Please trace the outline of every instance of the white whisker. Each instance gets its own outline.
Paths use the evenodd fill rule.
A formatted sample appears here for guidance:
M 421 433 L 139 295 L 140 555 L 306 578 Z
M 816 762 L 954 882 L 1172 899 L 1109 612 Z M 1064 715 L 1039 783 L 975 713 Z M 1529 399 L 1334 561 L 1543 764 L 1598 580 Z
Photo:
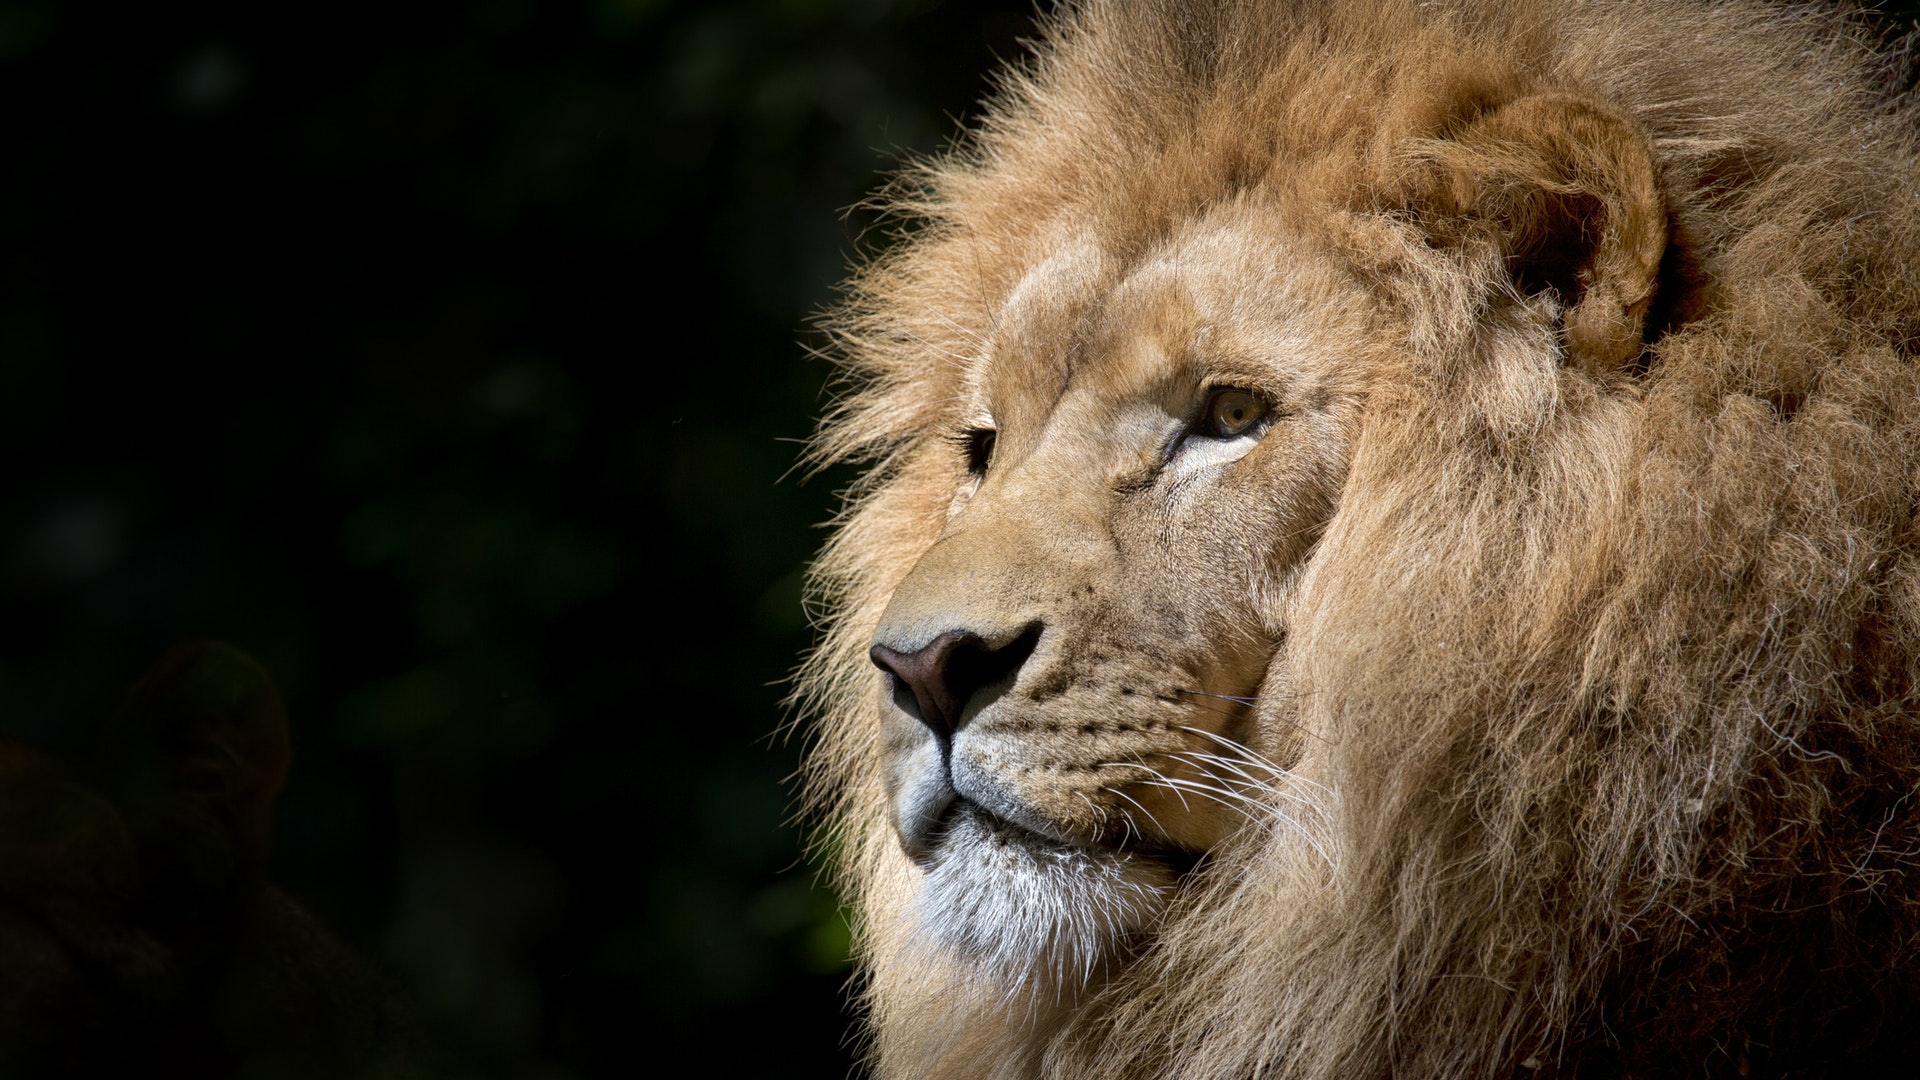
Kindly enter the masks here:
M 1165 778 L 1157 769 L 1140 762 L 1104 762 L 1097 764 L 1097 768 L 1132 768 L 1144 771 L 1153 779 L 1161 779 Z M 1183 809 L 1190 813 L 1191 808 L 1182 797 L 1181 801 Z M 1109 787 L 1105 790 L 1115 790 Z
M 1164 836 L 1167 832 L 1163 824 L 1159 822 L 1156 816 L 1122 790 L 1109 786 L 1104 786 L 1103 789 L 1130 803 L 1140 811 L 1154 826 L 1159 833 Z

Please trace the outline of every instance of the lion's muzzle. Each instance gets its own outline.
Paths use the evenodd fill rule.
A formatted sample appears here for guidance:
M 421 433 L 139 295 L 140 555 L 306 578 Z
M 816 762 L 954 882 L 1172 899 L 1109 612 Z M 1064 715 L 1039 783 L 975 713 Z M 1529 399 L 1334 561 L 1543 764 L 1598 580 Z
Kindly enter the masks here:
M 902 698 L 903 689 L 911 694 L 918 718 L 944 747 L 950 749 L 951 739 L 965 719 L 967 706 L 982 689 L 1015 677 L 1039 638 L 1039 627 L 1035 625 L 1010 642 L 997 647 L 969 629 L 950 630 L 913 652 L 901 652 L 877 641 L 868 652 L 873 662 L 892 676 L 896 700 Z
M 1040 627 L 1036 624 L 998 644 L 966 628 L 950 630 L 917 647 L 896 648 L 884 641 L 874 641 L 868 656 L 887 675 L 896 709 L 919 722 L 933 740 L 907 750 L 893 782 L 896 790 L 896 825 L 905 851 L 918 862 L 929 860 L 942 823 L 958 796 L 952 774 L 952 740 L 964 725 L 1000 692 L 1012 685 L 1040 637 Z

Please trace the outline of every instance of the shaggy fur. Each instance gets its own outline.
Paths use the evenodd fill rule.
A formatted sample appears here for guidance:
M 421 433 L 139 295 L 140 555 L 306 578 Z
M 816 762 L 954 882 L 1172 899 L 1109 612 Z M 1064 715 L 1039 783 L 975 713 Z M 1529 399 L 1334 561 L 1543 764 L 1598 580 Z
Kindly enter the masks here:
M 875 1068 L 884 1076 L 1360 1077 L 1858 1075 L 1909 1068 L 1920 1053 L 1920 574 L 1914 522 L 1920 461 L 1920 184 L 1913 110 L 1876 92 L 1881 64 L 1857 28 L 1833 12 L 1752 2 L 1088 1 L 1057 16 L 966 142 L 889 193 L 907 235 L 857 276 L 830 327 L 853 388 L 822 424 L 815 460 L 868 463 L 814 578 L 828 633 L 804 672 L 803 703 L 817 722 L 806 785 L 856 917 Z M 950 733 L 929 735 L 922 705 L 867 661 L 871 642 L 908 654 L 956 627 L 1028 658 L 974 696 Z M 1271 415 L 1231 438 L 1203 426 L 1222 386 L 1256 394 Z

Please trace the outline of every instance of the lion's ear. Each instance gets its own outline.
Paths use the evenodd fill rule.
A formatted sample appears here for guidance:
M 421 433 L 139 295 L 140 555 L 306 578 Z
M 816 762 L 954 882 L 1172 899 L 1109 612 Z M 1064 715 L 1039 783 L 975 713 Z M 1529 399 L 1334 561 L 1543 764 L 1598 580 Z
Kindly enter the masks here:
M 1490 239 L 1505 258 L 1507 271 L 1521 291 L 1555 290 L 1566 305 L 1564 324 L 1568 361 L 1596 373 L 1608 372 L 1634 359 L 1642 348 L 1645 318 L 1656 289 L 1668 241 L 1666 208 L 1658 188 L 1651 148 L 1639 127 L 1604 104 L 1569 94 L 1545 93 L 1510 101 L 1463 124 L 1446 139 L 1423 143 L 1409 194 L 1424 218 L 1453 240 L 1475 235 Z

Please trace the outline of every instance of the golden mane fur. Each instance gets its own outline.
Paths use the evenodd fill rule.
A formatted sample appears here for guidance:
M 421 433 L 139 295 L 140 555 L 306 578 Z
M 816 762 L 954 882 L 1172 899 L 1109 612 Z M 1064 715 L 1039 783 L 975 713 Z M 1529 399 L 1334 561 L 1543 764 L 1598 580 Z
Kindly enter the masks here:
M 816 724 L 805 788 L 854 914 L 875 1069 L 892 1076 L 1387 1077 L 1872 1074 L 1920 1055 L 1920 567 L 1914 520 L 1920 469 L 1920 170 L 1912 105 L 1887 98 L 1873 44 L 1843 14 L 1746 0 L 1537 3 L 1520 0 L 1085 1 L 1059 13 L 960 146 L 912 172 L 887 195 L 906 235 L 858 274 L 828 325 L 852 388 L 821 425 L 814 460 L 867 465 L 814 576 L 827 634 L 805 669 L 801 700 Z M 1052 407 L 1119 348 L 1091 328 L 1151 266 L 1201 266 L 1277 289 L 1237 297 L 1236 318 L 1282 292 L 1329 396 L 1353 403 L 1291 458 L 1321 447 L 1330 483 L 1295 553 L 1237 512 L 1214 513 L 1220 528 L 1155 531 L 1161 577 L 1205 556 L 1247 577 L 1217 647 L 1266 650 L 1256 669 L 1187 691 L 1251 703 L 1209 739 L 1240 748 L 1232 827 L 1170 823 L 1155 842 L 1193 858 L 1139 874 L 1105 807 L 1041 813 L 1147 899 L 1098 912 L 1119 929 L 1062 947 L 1063 929 L 926 932 L 925 859 L 903 855 L 899 793 L 916 705 L 867 658 L 876 641 L 910 653 L 939 627 L 895 594 L 970 516 L 1030 514 L 1067 472 L 1022 472 L 1056 429 L 998 416 L 1000 448 L 966 459 L 992 385 Z M 1006 329 L 1087 282 L 1056 332 Z M 1032 941 L 1065 951 L 1022 971 L 1005 958 Z M 1032 662 L 1057 656 L 1048 614 Z M 981 894 L 939 915 L 962 924 Z

